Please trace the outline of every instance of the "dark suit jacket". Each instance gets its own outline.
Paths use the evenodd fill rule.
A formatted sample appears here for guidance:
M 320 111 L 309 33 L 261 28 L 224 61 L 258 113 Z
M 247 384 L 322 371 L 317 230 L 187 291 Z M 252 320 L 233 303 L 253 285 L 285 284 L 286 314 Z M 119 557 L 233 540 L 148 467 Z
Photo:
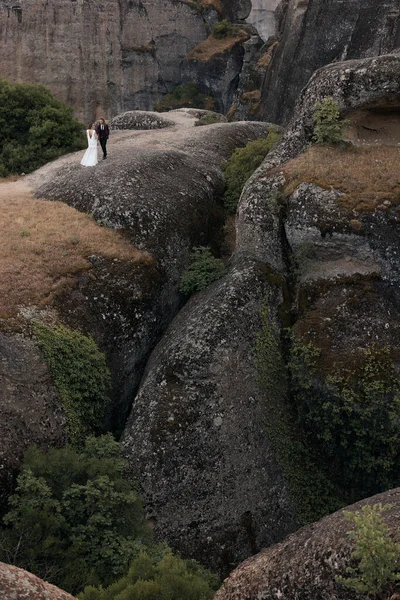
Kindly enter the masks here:
M 100 126 L 99 124 L 96 128 L 96 133 L 99 139 L 104 138 L 104 136 L 107 140 L 109 136 L 109 128 L 107 124 L 104 124 L 104 128 L 102 131 Z

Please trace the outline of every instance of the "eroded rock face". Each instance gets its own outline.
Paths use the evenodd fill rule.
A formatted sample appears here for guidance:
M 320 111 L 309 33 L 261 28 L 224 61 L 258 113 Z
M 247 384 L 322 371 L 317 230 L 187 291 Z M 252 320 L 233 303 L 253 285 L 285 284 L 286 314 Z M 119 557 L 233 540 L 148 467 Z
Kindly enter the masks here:
M 360 113 L 377 117 L 387 115 L 399 116 L 400 110 L 400 55 L 397 51 L 389 54 L 370 58 L 333 63 L 317 71 L 311 78 L 306 88 L 302 91 L 295 109 L 293 117 L 273 152 L 269 155 L 258 172 L 259 180 L 262 172 L 266 173 L 272 167 L 279 165 L 303 151 L 312 141 L 314 122 L 313 116 L 316 102 L 326 97 L 330 97 L 339 104 L 342 113 L 350 118 L 360 119 Z
M 341 0 L 324 0 L 317 2 L 310 0 L 283 0 L 279 7 L 278 31 L 280 35 L 280 43 L 274 47 L 273 60 L 267 68 L 263 89 L 262 101 L 258 114 L 267 120 L 278 123 L 287 122 L 292 115 L 294 107 L 300 92 L 315 70 L 331 62 L 370 57 L 385 54 L 400 46 L 400 9 L 397 0 L 350 0 L 345 3 Z
M 151 110 L 158 99 L 180 81 L 180 62 L 194 46 L 206 38 L 219 15 L 211 3 L 201 10 L 188 2 L 164 0 L 136 2 L 111 0 L 105 4 L 98 1 L 88 4 L 58 0 L 50 5 L 43 0 L 32 2 L 22 0 L 12 6 L 8 2 L 0 1 L 0 52 L 1 56 L 0 77 L 15 81 L 40 83 L 50 88 L 57 98 L 74 107 L 77 116 L 87 122 L 102 116 L 109 118 L 125 110 L 140 109 Z
M 46 166 L 30 177 L 39 197 L 52 200 L 61 200 L 93 216 L 106 226 L 125 230 L 136 246 L 151 253 L 148 264 L 132 265 L 91 257 L 94 271 L 89 278 L 83 274 L 72 297 L 63 297 L 59 305 L 68 324 L 93 331 L 101 348 L 106 348 L 114 375 L 116 404 L 115 410 L 119 424 L 123 423 L 142 374 L 146 358 L 181 305 L 183 299 L 178 292 L 178 285 L 192 246 L 212 244 L 224 222 L 217 201 L 224 185 L 221 166 L 235 148 L 266 134 L 266 124 L 256 123 L 219 124 L 206 127 L 184 127 L 182 123 L 193 125 L 197 112 L 174 111 L 166 117 L 181 124 L 154 131 L 131 131 L 111 132 L 108 159 L 93 169 L 83 169 L 75 155 Z
M 191 299 L 175 319 L 150 358 L 123 437 L 123 447 L 132 469 L 132 473 L 141 483 L 149 518 L 153 520 L 157 535 L 185 555 L 194 557 L 222 573 L 227 573 L 233 565 L 259 548 L 281 538 L 295 527 L 294 512 L 283 478 L 266 434 L 264 422 L 267 417 L 264 402 L 257 389 L 254 352 L 255 338 L 260 328 L 260 310 L 267 296 L 271 312 L 276 320 L 278 307 L 283 301 L 279 278 L 263 264 L 252 261 L 243 261 L 235 266 L 226 277 Z
M 0 562 L 0 593 L 2 600 L 75 600 L 72 596 L 51 584 L 42 580 L 25 570 Z
M 0 507 L 4 507 L 4 503 L 10 490 L 24 452 L 29 445 L 36 444 L 42 448 L 47 448 L 51 445 L 62 445 L 65 441 L 64 427 L 65 417 L 60 397 L 54 386 L 46 365 L 35 343 L 28 338 L 12 336 L 0 333 L 0 493 Z
M 229 577 L 215 596 L 215 600 L 294 600 L 300 597 L 309 600 L 323 598 L 327 600 L 348 600 L 356 596 L 337 582 L 336 577 L 346 575 L 346 567 L 353 566 L 351 558 L 352 546 L 347 533 L 351 527 L 349 521 L 345 519 L 343 511 L 339 511 L 308 527 L 303 528 L 290 536 L 281 543 L 271 547 L 244 562 Z M 351 512 L 359 511 L 363 506 L 370 506 L 379 503 L 391 506 L 383 515 L 383 520 L 388 525 L 391 536 L 395 541 L 400 542 L 400 489 L 398 488 L 373 497 L 348 507 Z

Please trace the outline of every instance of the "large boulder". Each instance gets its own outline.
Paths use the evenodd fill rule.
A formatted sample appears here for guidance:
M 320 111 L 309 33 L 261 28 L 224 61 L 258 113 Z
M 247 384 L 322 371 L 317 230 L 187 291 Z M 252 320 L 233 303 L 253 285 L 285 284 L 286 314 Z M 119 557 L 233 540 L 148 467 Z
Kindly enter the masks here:
M 34 575 L 22 569 L 0 562 L 0 595 L 3 600 L 75 600 L 71 595 L 53 585 L 46 582 L 40 579 Z
M 341 510 L 293 534 L 280 543 L 265 550 L 244 562 L 225 581 L 215 596 L 215 600 L 295 600 L 300 597 L 305 600 L 349 600 L 358 596 L 337 582 L 337 576 L 346 576 L 346 567 L 356 565 L 351 556 L 353 549 L 351 541 L 347 533 L 352 527 Z M 389 529 L 391 537 L 400 543 L 400 489 L 395 489 L 352 505 L 346 509 L 354 513 L 365 507 L 380 503 L 391 506 L 383 514 L 383 519 Z
M 263 85 L 263 93 L 258 114 L 261 118 L 279 123 L 287 123 L 291 116 L 301 90 L 315 71 L 328 63 L 346 60 L 370 57 L 388 53 L 399 46 L 400 12 L 397 0 L 349 0 L 345 3 L 340 0 L 322 0 L 316 3 L 309 0 L 282 0 L 278 10 L 278 33 L 281 41 L 274 48 L 273 60 L 268 64 Z
M 267 303 L 276 323 L 278 310 L 283 301 L 282 278 L 264 265 L 253 261 L 244 261 L 232 268 L 228 275 L 191 299 L 174 320 L 151 356 L 123 436 L 123 447 L 134 477 L 140 482 L 149 518 L 153 521 L 156 534 L 185 555 L 194 557 L 223 574 L 227 573 L 238 561 L 281 538 L 295 527 L 294 510 L 265 429 L 265 421 L 269 418 L 265 403 L 258 390 L 254 351 L 257 333 L 261 326 L 261 308 Z

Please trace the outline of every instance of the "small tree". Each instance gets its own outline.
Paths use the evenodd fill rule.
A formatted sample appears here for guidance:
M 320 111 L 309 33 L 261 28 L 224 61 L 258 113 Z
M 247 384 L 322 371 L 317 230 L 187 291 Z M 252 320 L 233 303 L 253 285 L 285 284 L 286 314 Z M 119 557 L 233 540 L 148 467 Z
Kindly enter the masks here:
M 222 260 L 214 257 L 209 247 L 198 246 L 200 247 L 194 247 L 190 256 L 190 261 L 188 267 L 182 276 L 179 289 L 182 293 L 191 294 L 206 288 L 209 284 L 223 276 L 226 272 L 226 268 Z
M 10 83 L 4 80 L 0 80 L 0 176 L 5 176 L 11 173 L 29 172 L 39 167 L 43 164 L 63 154 L 83 148 L 86 142 L 83 133 L 83 127 L 73 118 L 72 109 L 53 97 L 50 91 L 41 85 L 29 84 Z
M 382 513 L 392 507 L 388 505 L 376 504 L 372 506 L 364 506 L 361 511 L 353 513 L 348 511 L 344 512 L 346 519 L 355 523 L 355 528 L 347 533 L 353 541 L 355 549 L 351 557 L 360 562 L 356 568 L 349 567 L 345 570 L 351 577 L 338 577 L 337 581 L 341 583 L 346 587 L 362 594 L 370 594 L 391 593 L 391 584 L 400 580 L 400 545 L 391 539 L 387 525 L 382 520 Z
M 340 112 L 338 103 L 331 98 L 326 97 L 316 103 L 314 111 L 314 130 L 313 141 L 322 145 L 333 145 L 344 141 L 343 134 L 348 122 L 344 120 L 340 119 Z

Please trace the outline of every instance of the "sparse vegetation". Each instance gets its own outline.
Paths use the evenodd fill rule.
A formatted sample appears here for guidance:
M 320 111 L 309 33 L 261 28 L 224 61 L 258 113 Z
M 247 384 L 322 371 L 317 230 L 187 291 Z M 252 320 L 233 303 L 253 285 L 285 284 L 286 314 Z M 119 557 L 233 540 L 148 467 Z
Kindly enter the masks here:
M 400 581 L 400 545 L 391 538 L 388 527 L 382 520 L 382 512 L 390 509 L 391 505 L 374 504 L 373 506 L 364 506 L 361 511 L 354 512 L 345 511 L 345 517 L 355 524 L 355 528 L 347 533 L 353 542 L 355 548 L 352 557 L 358 563 L 356 567 L 348 567 L 345 571 L 351 576 L 347 577 L 338 577 L 337 581 L 349 589 L 368 597 L 384 594 L 387 599 L 395 589 L 395 583 Z
M 338 103 L 331 98 L 326 97 L 316 103 L 314 111 L 314 130 L 313 141 L 322 145 L 333 145 L 345 142 L 344 141 L 344 131 L 348 123 L 348 122 L 340 118 L 340 112 Z
M 12 83 L 0 79 L 0 178 L 13 173 L 30 172 L 47 162 L 63 154 L 84 148 L 86 144 L 83 133 L 83 127 L 73 118 L 71 109 L 53 97 L 50 91 L 41 85 Z
M 395 205 L 400 204 L 400 182 L 398 172 L 398 167 L 400 156 L 400 149 L 396 147 L 385 146 L 367 147 L 350 147 L 344 150 L 319 146 L 313 146 L 305 152 L 287 163 L 283 168 L 287 181 L 285 192 L 290 193 L 302 182 L 313 183 L 325 189 L 335 188 L 344 193 L 337 200 L 338 204 L 344 209 L 350 212 L 369 212 L 374 210 L 386 200 Z
M 261 312 L 261 328 L 256 339 L 255 354 L 258 386 L 266 404 L 266 416 L 265 420 L 266 432 L 285 475 L 292 500 L 296 508 L 297 518 L 300 524 L 311 523 L 343 506 L 344 502 L 339 498 L 338 493 L 315 459 L 317 457 L 297 421 L 296 408 L 290 397 L 288 373 L 284 361 L 279 327 L 272 317 L 267 298 Z
M 206 288 L 209 284 L 223 276 L 226 272 L 226 268 L 222 260 L 214 257 L 209 247 L 198 246 L 200 247 L 194 247 L 190 256 L 190 261 L 188 267 L 182 276 L 179 289 L 183 293 L 189 295 Z
M 232 26 L 231 22 L 230 24 L 225 18 L 214 25 L 214 27 L 212 31 L 212 34 L 216 39 L 220 39 L 225 38 L 232 35 L 233 31 Z
M 161 112 L 186 107 L 198 108 L 202 109 L 211 110 L 215 109 L 215 100 L 210 96 L 202 93 L 193 82 L 189 82 L 174 87 L 171 92 L 167 94 L 155 105 L 154 110 Z
M 93 268 L 88 259 L 92 254 L 134 263 L 151 262 L 149 255 L 139 252 L 120 232 L 97 225 L 91 217 L 61 202 L 44 202 L 33 197 L 21 181 L 9 181 L 0 183 L 0 314 L 0 318 L 9 318 L 15 316 L 20 306 L 29 305 L 43 306 L 51 303 L 53 297 L 74 283 L 76 274 Z
M 271 148 L 279 139 L 279 134 L 275 127 L 269 127 L 267 138 L 257 140 L 250 142 L 243 148 L 236 149 L 224 167 L 224 171 L 227 187 L 223 199 L 224 206 L 228 213 L 233 214 L 236 212 L 237 205 L 244 185 L 253 172 L 258 168 Z
M 398 425 L 400 418 L 400 383 L 389 350 L 372 346 L 368 349 L 355 351 L 348 359 L 349 364 L 327 375 L 322 372 L 319 360 L 321 351 L 311 343 L 303 343 L 293 338 L 289 365 L 291 376 L 292 389 L 297 406 L 298 420 L 317 456 L 321 456 L 324 462 L 330 466 L 331 479 L 342 488 L 349 502 L 399 485 L 398 466 L 400 458 L 400 441 L 398 435 Z
M 110 386 L 110 373 L 107 366 L 104 354 L 100 352 L 96 344 L 92 338 L 77 331 L 71 330 L 61 325 L 50 327 L 34 321 L 33 327 L 37 342 L 47 363 L 56 387 L 60 394 L 67 419 L 67 430 L 70 440 L 74 445 L 79 446 L 83 444 L 85 438 L 90 434 L 101 432 L 104 426 L 104 418 L 109 398 Z
M 213 113 L 209 114 L 206 114 L 201 117 L 195 122 L 195 126 L 203 126 L 222 122 L 223 120 L 219 114 L 217 113 Z

